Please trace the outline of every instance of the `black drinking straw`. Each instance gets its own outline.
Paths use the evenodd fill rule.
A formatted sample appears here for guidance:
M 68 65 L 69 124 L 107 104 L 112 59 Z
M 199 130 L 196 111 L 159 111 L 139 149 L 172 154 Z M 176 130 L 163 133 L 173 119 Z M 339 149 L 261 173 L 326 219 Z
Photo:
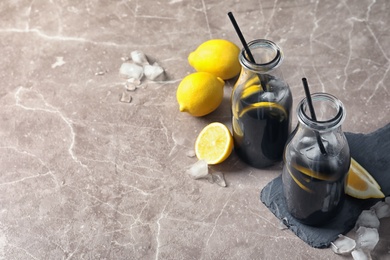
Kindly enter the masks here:
M 257 64 L 249 48 L 241 31 L 234 17 L 232 12 L 228 12 L 228 15 L 232 23 L 233 27 L 234 27 L 239 38 L 247 54 L 249 59 L 252 63 Z M 260 74 L 258 74 L 259 80 L 260 78 L 261 85 L 264 91 L 266 90 L 266 86 L 264 81 Z
M 251 62 L 256 63 L 252 54 L 249 48 L 241 31 L 232 13 L 233 12 L 228 12 L 228 15 L 232 23 L 233 27 L 234 27 L 239 38 Z
M 311 116 L 311 119 L 315 122 L 317 122 L 317 117 L 316 119 L 315 111 L 313 106 L 310 92 L 308 84 L 306 78 L 302 78 L 302 80 L 304 88 L 307 101 Z M 315 130 L 317 140 L 320 150 L 323 155 L 326 155 L 327 153 L 323 144 L 320 136 L 318 132 L 316 131 Z

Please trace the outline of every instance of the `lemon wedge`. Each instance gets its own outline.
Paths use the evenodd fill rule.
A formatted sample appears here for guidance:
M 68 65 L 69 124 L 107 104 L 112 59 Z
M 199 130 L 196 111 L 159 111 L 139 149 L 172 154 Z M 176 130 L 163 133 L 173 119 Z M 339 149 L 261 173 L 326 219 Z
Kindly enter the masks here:
M 384 198 L 385 196 L 381 190 L 380 186 L 372 176 L 355 160 L 351 157 L 351 162 L 350 169 L 348 173 L 347 181 L 346 194 L 359 199 L 378 198 Z
M 233 139 L 231 134 L 228 128 L 223 124 L 218 122 L 214 122 L 206 126 L 199 134 L 196 140 L 195 145 L 195 151 L 196 155 L 199 160 L 205 160 L 209 165 L 213 165 L 218 164 L 222 162 L 228 158 L 232 151 L 233 147 Z

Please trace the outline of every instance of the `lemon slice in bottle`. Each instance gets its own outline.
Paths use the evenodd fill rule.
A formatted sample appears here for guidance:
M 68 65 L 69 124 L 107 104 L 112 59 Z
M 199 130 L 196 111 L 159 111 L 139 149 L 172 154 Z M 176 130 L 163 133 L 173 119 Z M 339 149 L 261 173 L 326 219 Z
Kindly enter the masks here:
M 241 117 L 246 113 L 250 111 L 263 108 L 264 109 L 269 110 L 269 111 L 271 115 L 273 114 L 276 116 L 281 115 L 280 121 L 285 120 L 283 119 L 287 118 L 287 113 L 284 107 L 281 105 L 277 103 L 271 102 L 256 102 L 258 103 L 254 103 L 247 106 L 239 113 L 239 117 Z
M 247 98 L 248 97 L 256 93 L 263 92 L 263 89 L 261 85 L 259 84 L 254 84 L 256 85 L 252 85 L 244 89 L 241 95 L 241 99 Z

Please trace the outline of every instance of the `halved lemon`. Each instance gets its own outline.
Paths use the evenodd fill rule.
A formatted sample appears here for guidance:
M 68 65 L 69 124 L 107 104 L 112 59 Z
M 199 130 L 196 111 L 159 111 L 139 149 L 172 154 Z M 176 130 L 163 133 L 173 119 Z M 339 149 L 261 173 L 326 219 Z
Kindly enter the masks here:
M 375 198 L 384 198 L 385 196 L 381 190 L 380 185 L 376 181 L 357 161 L 351 158 L 351 164 L 350 169 L 348 173 L 347 181 L 346 194 L 356 198 L 362 199 Z
M 218 164 L 222 162 L 228 158 L 232 151 L 233 147 L 233 139 L 231 134 L 228 128 L 223 124 L 218 122 L 214 122 L 206 126 L 199 134 L 196 140 L 195 145 L 195 151 L 196 155 L 199 160 L 204 160 L 210 165 Z

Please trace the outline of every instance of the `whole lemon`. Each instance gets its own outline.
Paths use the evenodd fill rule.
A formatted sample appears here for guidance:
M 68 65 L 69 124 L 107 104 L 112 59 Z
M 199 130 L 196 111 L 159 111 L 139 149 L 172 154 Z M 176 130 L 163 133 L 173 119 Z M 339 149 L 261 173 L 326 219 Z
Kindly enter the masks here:
M 223 98 L 224 86 L 225 82 L 221 78 L 217 77 L 210 73 L 206 72 L 196 72 L 186 76 L 180 83 L 178 87 L 176 95 L 180 108 L 180 112 L 187 112 L 192 115 L 198 117 L 206 115 L 210 113 L 216 109 L 221 103 Z
M 198 48 L 188 56 L 188 61 L 191 66 L 197 71 L 208 72 L 212 74 L 225 80 L 232 78 L 236 76 L 240 73 L 241 67 L 239 61 L 239 57 L 240 49 L 233 43 L 227 40 L 221 39 L 213 39 L 205 42 L 198 46 Z

